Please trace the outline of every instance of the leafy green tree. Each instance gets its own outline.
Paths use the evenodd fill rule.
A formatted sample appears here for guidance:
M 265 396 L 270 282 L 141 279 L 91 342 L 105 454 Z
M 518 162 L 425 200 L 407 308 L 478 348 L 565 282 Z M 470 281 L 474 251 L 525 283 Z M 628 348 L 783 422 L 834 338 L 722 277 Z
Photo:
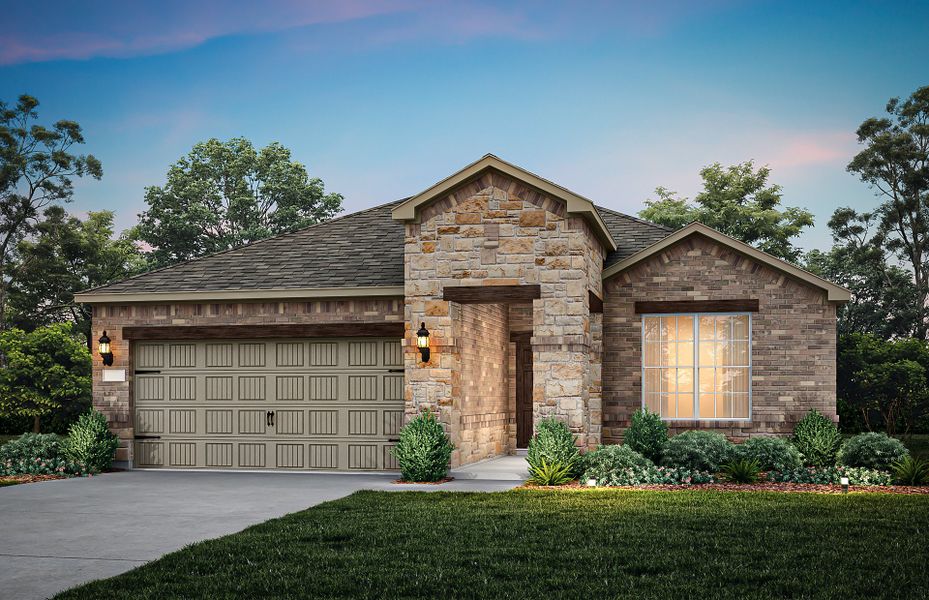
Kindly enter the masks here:
M 913 338 L 905 338 L 888 341 L 866 334 L 850 334 L 839 338 L 837 366 L 837 395 L 839 399 L 840 421 L 846 431 L 852 431 L 856 425 L 871 430 L 883 429 L 889 434 L 910 432 L 929 416 L 929 347 L 925 341 Z
M 153 186 L 146 189 L 145 200 L 149 208 L 142 214 L 134 235 L 152 248 L 150 256 L 153 266 L 163 266 L 228 249 L 310 225 L 329 218 L 341 210 L 342 195 L 324 192 L 324 183 L 319 178 L 309 178 L 305 166 L 291 159 L 290 151 L 277 142 L 257 151 L 247 139 L 235 138 L 225 142 L 214 139 L 196 144 L 188 155 L 170 167 L 165 187 Z
M 639 212 L 639 217 L 675 228 L 697 221 L 782 259 L 797 262 L 802 252 L 790 242 L 806 228 L 813 225 L 812 213 L 804 209 L 793 207 L 781 208 L 781 186 L 767 183 L 771 170 L 766 166 L 756 169 L 752 160 L 725 168 L 718 162 L 699 171 L 703 182 L 703 189 L 692 202 L 662 187 L 656 188 L 657 200 L 647 200 L 645 209 Z
M 86 410 L 91 394 L 91 356 L 86 346 L 73 335 L 71 324 L 60 323 L 38 328 L 28 333 L 16 327 L 0 333 L 0 350 L 6 358 L 6 365 L 0 371 L 0 416 L 27 416 L 33 418 L 33 429 L 37 434 L 41 428 L 41 419 L 54 411 L 76 407 Z
M 11 267 L 18 244 L 34 231 L 44 208 L 56 202 L 70 202 L 73 192 L 73 178 L 87 176 L 99 179 L 103 176 L 101 163 L 94 156 L 72 154 L 74 145 L 85 143 L 81 128 L 75 121 L 59 120 L 51 128 L 35 123 L 39 102 L 32 96 L 22 95 L 15 106 L 11 107 L 0 101 L 0 330 L 7 328 L 6 312 L 9 287 L 12 279 Z
M 870 118 L 863 122 L 857 131 L 858 141 L 865 146 L 848 165 L 848 171 L 856 174 L 875 190 L 881 201 L 875 212 L 878 226 L 876 243 L 897 256 L 912 273 L 919 296 L 916 304 L 918 338 L 927 339 L 927 302 L 929 298 L 929 85 L 918 89 L 907 99 L 892 98 L 886 105 L 887 117 Z
M 813 250 L 807 254 L 805 268 L 845 287 L 852 291 L 852 300 L 838 308 L 838 331 L 840 335 L 855 333 L 870 333 L 882 339 L 912 336 L 917 332 L 919 294 L 911 274 L 900 266 L 888 263 L 886 250 L 875 241 L 874 232 L 876 216 L 868 213 L 859 214 L 849 208 L 839 208 L 829 221 L 834 244 L 828 252 Z
M 98 286 L 133 275 L 145 269 L 145 261 L 134 242 L 124 237 L 113 240 L 113 213 L 108 211 L 90 212 L 86 220 L 67 215 L 61 206 L 51 206 L 44 211 L 44 218 L 36 227 L 35 235 L 19 244 L 9 298 L 9 306 L 13 325 L 28 330 L 53 322 L 72 321 L 75 325 L 75 330 L 86 336 L 90 335 L 91 307 L 74 302 L 74 292 Z

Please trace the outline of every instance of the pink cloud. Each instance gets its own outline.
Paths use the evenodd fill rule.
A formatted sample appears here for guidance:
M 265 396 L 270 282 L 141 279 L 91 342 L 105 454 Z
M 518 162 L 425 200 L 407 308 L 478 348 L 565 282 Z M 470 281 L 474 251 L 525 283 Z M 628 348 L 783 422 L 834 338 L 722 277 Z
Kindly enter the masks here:
M 196 46 L 214 38 L 231 35 L 264 33 L 312 25 L 352 21 L 381 15 L 408 11 L 424 4 L 424 0 L 341 0 L 337 2 L 308 2 L 297 0 L 270 0 L 263 2 L 208 0 L 189 2 L 178 0 L 166 0 L 149 5 L 132 2 L 97 2 L 87 7 L 75 2 L 58 5 L 50 21 L 37 28 L 33 12 L 25 7 L 19 15 L 15 9 L 10 10 L 10 18 L 0 25 L 0 64 L 13 64 L 61 59 L 86 59 L 96 57 L 124 57 L 176 51 Z

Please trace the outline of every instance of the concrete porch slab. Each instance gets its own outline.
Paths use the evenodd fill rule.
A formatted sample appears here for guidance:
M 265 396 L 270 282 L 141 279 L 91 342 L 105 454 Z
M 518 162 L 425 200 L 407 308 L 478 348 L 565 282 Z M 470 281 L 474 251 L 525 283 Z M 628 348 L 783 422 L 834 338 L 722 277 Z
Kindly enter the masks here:
M 525 456 L 500 456 L 465 465 L 450 471 L 450 475 L 456 479 L 495 480 L 502 481 L 525 481 L 529 476 Z

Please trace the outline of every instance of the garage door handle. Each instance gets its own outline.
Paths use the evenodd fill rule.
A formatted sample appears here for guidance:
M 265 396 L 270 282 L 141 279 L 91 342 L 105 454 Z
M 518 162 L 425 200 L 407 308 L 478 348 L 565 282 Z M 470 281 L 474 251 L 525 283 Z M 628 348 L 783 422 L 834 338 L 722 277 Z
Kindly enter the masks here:
M 275 424 L 275 411 L 271 411 L 270 415 L 271 417 L 271 425 L 274 426 Z
M 266 411 L 266 426 L 271 426 L 272 424 L 272 414 L 274 414 L 270 411 Z

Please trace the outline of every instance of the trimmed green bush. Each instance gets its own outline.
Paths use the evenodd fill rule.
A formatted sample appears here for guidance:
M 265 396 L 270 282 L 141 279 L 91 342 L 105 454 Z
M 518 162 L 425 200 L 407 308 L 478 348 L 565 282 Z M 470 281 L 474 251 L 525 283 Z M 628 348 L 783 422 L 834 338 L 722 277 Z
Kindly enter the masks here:
M 10 441 L 0 447 L 0 475 L 81 475 L 87 472 L 83 463 L 70 461 L 64 455 L 63 447 L 65 440 L 54 434 L 41 434 L 27 433 L 20 437 Z
M 837 466 L 828 466 L 826 467 L 804 467 L 783 471 L 772 471 L 767 474 L 767 480 L 774 482 L 780 482 L 814 484 L 839 484 L 842 477 L 848 477 L 851 485 L 872 486 L 881 486 L 890 485 L 892 481 L 891 475 L 887 472 L 862 468 Z
M 624 444 L 654 462 L 660 461 L 668 438 L 668 427 L 658 414 L 644 409 L 633 413 L 630 426 L 624 433 Z
M 546 459 L 542 459 L 540 467 L 534 467 L 530 466 L 529 470 L 531 476 L 529 482 L 537 485 L 546 486 L 558 486 L 563 485 L 572 481 L 571 470 L 571 466 L 558 462 L 549 463 Z
M 801 454 L 805 465 L 820 467 L 834 466 L 842 439 L 837 426 L 830 420 L 816 410 L 810 410 L 797 424 L 794 429 L 792 441 Z
M 666 444 L 662 464 L 668 466 L 715 473 L 720 471 L 721 466 L 729 462 L 734 454 L 733 445 L 721 434 L 716 432 L 695 430 L 685 432 L 670 438 Z
M 398 443 L 392 450 L 393 455 L 397 458 L 401 472 L 401 477 L 404 481 L 425 482 L 439 481 L 446 477 L 453 445 L 432 411 L 424 411 L 412 419 L 401 429 Z
M 722 470 L 722 474 L 726 480 L 734 483 L 747 484 L 755 483 L 759 480 L 761 471 L 759 467 L 759 462 L 755 459 L 750 459 L 742 458 L 737 460 L 730 462 L 723 466 Z
M 892 464 L 891 469 L 894 479 L 894 481 L 902 485 L 921 485 L 929 483 L 929 461 L 907 455 L 905 458 Z
M 63 445 L 64 456 L 73 461 L 83 463 L 91 473 L 103 472 L 111 467 L 119 442 L 118 437 L 109 431 L 106 418 L 103 414 L 92 409 L 79 417 L 70 429 L 68 438 Z
M 735 446 L 735 456 L 741 459 L 756 460 L 761 471 L 782 470 L 787 470 L 801 467 L 803 463 L 801 454 L 787 439 L 778 437 L 754 437 Z
M 652 462 L 628 446 L 624 445 L 602 445 L 584 455 L 583 466 L 582 482 L 588 479 L 595 479 L 599 482 L 613 481 L 619 473 L 629 469 L 643 469 L 653 466 Z M 604 483 L 601 485 L 626 485 L 628 484 Z
M 579 451 L 575 443 L 575 437 L 564 422 L 556 418 L 548 418 L 539 421 L 535 427 L 535 433 L 529 442 L 527 453 L 527 460 L 530 470 L 541 468 L 543 461 L 550 463 L 559 463 L 568 467 L 572 477 L 576 477 L 582 468 Z
M 850 437 L 841 447 L 838 454 L 838 461 L 845 466 L 859 467 L 889 471 L 893 463 L 900 461 L 909 456 L 909 452 L 899 439 L 889 437 L 884 433 L 869 432 Z

